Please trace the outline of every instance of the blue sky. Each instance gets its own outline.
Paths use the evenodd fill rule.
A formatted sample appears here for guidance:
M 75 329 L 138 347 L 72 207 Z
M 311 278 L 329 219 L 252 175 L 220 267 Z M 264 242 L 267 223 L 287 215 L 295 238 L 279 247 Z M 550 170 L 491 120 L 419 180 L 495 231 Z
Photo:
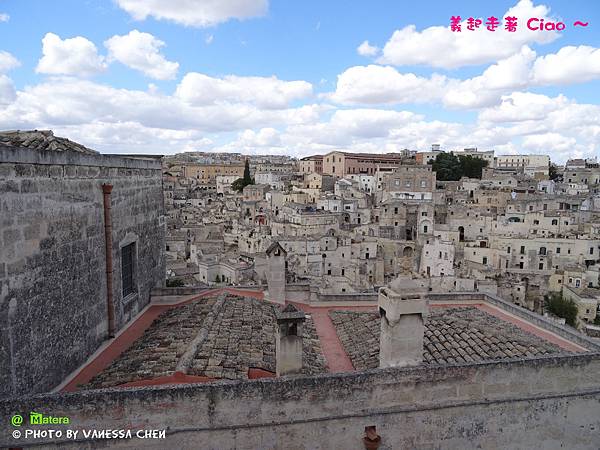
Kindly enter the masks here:
M 504 153 L 548 153 L 557 161 L 573 156 L 595 156 L 599 150 L 600 126 L 600 6 L 596 1 L 479 1 L 410 3 L 394 1 L 311 1 L 223 0 L 219 2 L 199 0 L 96 0 L 78 1 L 0 0 L 0 128 L 46 128 L 106 153 L 172 153 L 191 150 L 305 155 L 339 149 L 362 151 L 396 151 L 403 148 L 424 149 L 437 142 L 450 149 L 472 146 Z M 519 32 L 490 31 L 451 33 L 448 29 L 450 16 L 502 18 L 512 7 L 519 20 Z M 530 16 L 565 22 L 565 31 L 526 31 L 525 22 Z M 590 23 L 586 28 L 572 26 L 575 19 Z

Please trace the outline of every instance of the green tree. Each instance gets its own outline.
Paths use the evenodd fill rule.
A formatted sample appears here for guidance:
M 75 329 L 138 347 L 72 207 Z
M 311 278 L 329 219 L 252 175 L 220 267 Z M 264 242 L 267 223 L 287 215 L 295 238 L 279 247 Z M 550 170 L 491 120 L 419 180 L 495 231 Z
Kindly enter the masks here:
M 560 181 L 561 178 L 562 180 L 562 175 L 559 173 L 558 168 L 556 165 L 550 162 L 549 165 L 549 176 L 550 180 L 556 181 Z
M 462 175 L 461 172 L 461 167 L 459 158 L 451 152 L 449 153 L 439 153 L 432 164 L 432 170 L 436 172 L 436 178 L 440 181 L 456 181 L 460 179 Z
M 470 156 L 472 155 L 465 155 L 467 156 L 460 155 L 459 159 L 461 167 L 462 176 L 481 179 L 482 175 L 482 169 L 488 165 L 488 161 L 481 158 Z
M 231 186 L 234 191 L 241 192 L 246 185 L 243 178 L 239 178 L 233 182 Z
M 238 192 L 242 192 L 245 187 L 252 184 L 255 184 L 255 180 L 250 176 L 250 172 L 249 161 L 247 158 L 245 161 L 245 165 L 243 178 L 239 178 L 233 182 L 231 186 L 233 190 Z
M 166 286 L 169 287 L 183 287 L 184 285 L 184 281 L 180 279 L 176 278 L 172 279 L 167 279 L 166 282 Z
M 249 160 L 246 157 L 245 161 L 245 165 L 243 178 L 245 185 L 253 184 L 253 181 L 250 174 Z
M 481 178 L 483 168 L 488 165 L 488 161 L 469 155 L 456 155 L 452 152 L 448 153 L 442 153 L 438 154 L 432 164 L 432 168 L 436 173 L 437 180 L 442 181 L 459 181 L 463 176 L 471 178 Z
M 551 293 L 545 300 L 546 309 L 550 312 L 557 316 L 565 319 L 566 323 L 574 327 L 576 326 L 577 320 L 578 309 L 576 305 L 572 300 L 563 298 L 561 294 L 555 293 Z

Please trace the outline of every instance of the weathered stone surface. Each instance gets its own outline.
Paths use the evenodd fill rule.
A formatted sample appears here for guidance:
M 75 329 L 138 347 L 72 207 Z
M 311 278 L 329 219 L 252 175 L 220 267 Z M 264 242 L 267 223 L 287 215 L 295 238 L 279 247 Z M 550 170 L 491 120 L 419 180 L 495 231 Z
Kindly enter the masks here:
M 88 154 L 97 154 L 97 152 L 68 139 L 54 136 L 53 132 L 49 130 L 35 130 L 31 131 L 10 131 L 0 132 L 0 145 L 31 149 L 41 151 L 73 151 Z M 32 175 L 29 171 L 32 167 L 28 170 L 26 166 L 17 166 L 15 171 L 23 173 L 27 172 L 28 175 Z
M 28 139 L 24 134 L 0 133 L 0 252 L 2 256 L 3 280 L 0 289 L 0 316 L 2 320 L 0 338 L 0 398 L 47 391 L 58 385 L 93 353 L 107 336 L 105 242 L 102 183 L 112 184 L 113 266 L 113 293 L 117 330 L 149 302 L 151 289 L 164 282 L 164 226 L 161 222 L 164 212 L 160 163 L 155 160 L 139 160 L 101 155 L 69 141 L 56 138 L 45 132 L 35 132 Z M 136 241 L 137 253 L 135 276 L 137 294 L 124 300 L 122 295 L 120 243 L 127 237 Z M 102 177 L 100 168 L 138 168 L 138 175 Z M 64 170 L 86 166 L 81 178 L 63 178 Z M 139 188 L 141 181 L 147 184 Z
M 432 310 L 425 326 L 423 358 L 424 364 L 449 364 L 490 360 L 517 358 L 563 352 L 559 347 L 524 331 L 514 325 L 496 318 L 474 307 L 463 307 L 438 310 Z M 379 347 L 380 319 L 377 313 L 363 312 L 332 311 L 330 315 L 339 337 L 355 368 L 359 370 L 379 367 Z
M 207 340 L 198 352 L 193 362 L 190 374 L 233 379 L 247 379 L 248 368 L 257 368 L 276 373 L 275 355 L 276 311 L 277 306 L 251 298 L 233 297 L 227 298 L 224 308 L 217 316 L 208 334 Z M 304 328 L 303 365 L 302 373 L 309 374 L 325 372 L 326 366 L 314 325 L 311 319 L 307 318 Z

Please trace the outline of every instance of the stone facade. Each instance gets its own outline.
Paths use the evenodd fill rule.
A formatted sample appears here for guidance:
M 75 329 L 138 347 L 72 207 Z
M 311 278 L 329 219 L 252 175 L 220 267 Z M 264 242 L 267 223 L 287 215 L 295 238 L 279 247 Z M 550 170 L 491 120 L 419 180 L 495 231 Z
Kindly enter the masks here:
M 67 140 L 61 140 L 56 151 L 50 144 L 31 147 L 0 146 L 0 234 L 2 254 L 0 265 L 0 398 L 47 391 L 55 387 L 95 351 L 108 335 L 103 197 L 102 184 L 113 185 L 111 197 L 112 225 L 113 294 L 116 330 L 120 328 L 149 302 L 151 288 L 163 285 L 165 268 L 164 256 L 165 234 L 161 165 L 155 158 L 138 158 L 134 159 L 103 155 L 71 148 Z M 121 256 L 122 248 L 133 243 L 132 292 L 123 299 Z M 24 138 L 21 143 L 32 142 Z
M 0 402 L 0 416 L 8 418 L 16 411 L 47 411 L 56 416 L 68 416 L 77 429 L 96 429 L 101 416 L 103 429 L 128 429 L 133 417 L 142 429 L 166 429 L 166 439 L 153 441 L 129 440 L 93 441 L 40 438 L 35 441 L 37 448 L 96 448 L 110 445 L 114 448 L 137 448 L 153 445 L 157 448 L 197 448 L 244 449 L 362 449 L 365 426 L 375 425 L 382 440 L 381 449 L 404 448 L 429 448 L 460 449 L 475 448 L 522 449 L 537 448 L 583 450 L 596 448 L 598 443 L 600 388 L 600 356 L 597 352 L 574 356 L 552 356 L 513 361 L 501 361 L 444 366 L 379 369 L 363 372 L 202 384 L 126 389 L 116 389 L 36 396 Z M 11 447 L 24 445 L 10 436 L 14 429 L 6 419 L 0 426 L 0 446 Z M 38 427 L 38 429 L 56 428 L 56 424 Z

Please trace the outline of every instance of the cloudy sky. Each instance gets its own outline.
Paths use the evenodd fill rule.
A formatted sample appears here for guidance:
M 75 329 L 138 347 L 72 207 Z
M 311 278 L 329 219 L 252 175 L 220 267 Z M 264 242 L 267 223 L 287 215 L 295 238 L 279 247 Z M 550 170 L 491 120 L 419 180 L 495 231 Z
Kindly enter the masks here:
M 0 0 L 0 129 L 48 129 L 103 152 L 171 154 L 182 151 L 230 151 L 301 156 L 338 149 L 371 152 L 428 149 L 434 142 L 449 150 L 475 146 L 483 150 L 495 149 L 498 154 L 546 153 L 559 163 L 569 157 L 596 156 L 600 151 L 600 7 L 595 0 L 543 1 L 446 1 L 428 2 L 320 0 L 54 0 Z M 529 17 L 566 25 L 564 31 L 529 31 L 525 25 Z M 491 33 L 484 25 L 489 16 L 500 18 L 500 28 Z M 503 17 L 517 17 L 517 32 L 505 31 Z M 461 33 L 450 31 L 450 16 L 462 16 Z M 483 24 L 474 31 L 467 30 L 467 18 L 482 18 Z M 576 20 L 590 23 L 586 28 L 573 26 Z

